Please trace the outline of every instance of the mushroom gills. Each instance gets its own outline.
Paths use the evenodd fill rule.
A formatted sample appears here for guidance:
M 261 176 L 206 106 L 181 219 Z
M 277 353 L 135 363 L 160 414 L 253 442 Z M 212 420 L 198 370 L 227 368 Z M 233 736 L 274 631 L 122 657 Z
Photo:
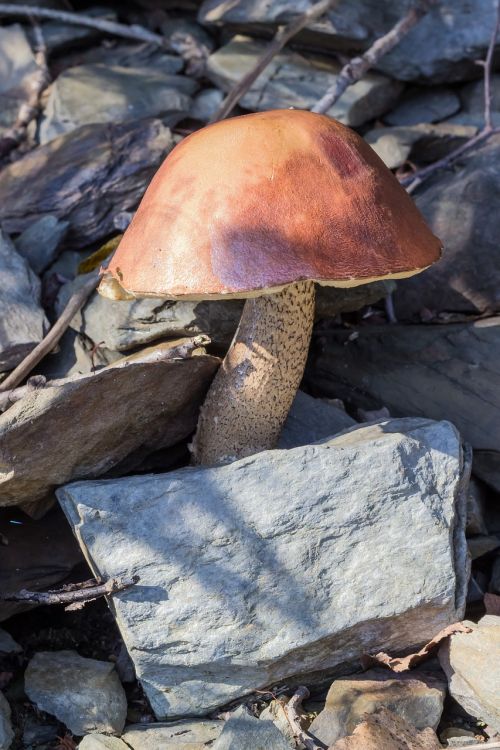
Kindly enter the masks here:
M 194 465 L 219 465 L 275 447 L 304 372 L 312 330 L 314 315 L 315 288 L 313 281 L 301 281 L 288 285 L 278 293 L 247 299 L 236 334 L 221 366 L 209 390 L 201 411 L 196 434 L 191 447 Z

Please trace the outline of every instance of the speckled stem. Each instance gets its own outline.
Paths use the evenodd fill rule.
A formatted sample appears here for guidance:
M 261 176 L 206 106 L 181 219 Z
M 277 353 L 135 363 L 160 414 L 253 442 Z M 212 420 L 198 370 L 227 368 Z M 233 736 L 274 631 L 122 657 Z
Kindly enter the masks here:
M 193 441 L 193 463 L 204 465 L 219 465 L 275 447 L 304 371 L 313 324 L 315 291 L 313 282 L 307 281 L 289 285 L 279 293 L 248 299 L 245 304 L 239 326 L 229 350 L 210 388 L 200 415 L 196 436 Z

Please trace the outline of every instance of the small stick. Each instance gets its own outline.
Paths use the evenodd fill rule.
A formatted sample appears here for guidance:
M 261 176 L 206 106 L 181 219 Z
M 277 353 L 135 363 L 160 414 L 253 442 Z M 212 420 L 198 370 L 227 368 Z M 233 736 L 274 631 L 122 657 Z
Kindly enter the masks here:
M 58 590 L 50 590 L 46 592 L 29 591 L 24 589 L 16 593 L 2 596 L 0 596 L 0 601 L 23 602 L 46 605 L 65 604 L 65 605 L 86 602 L 90 601 L 102 596 L 108 596 L 131 587 L 139 581 L 138 575 L 131 578 L 111 578 L 103 583 L 95 583 L 91 581 L 87 581 L 77 584 L 69 585 Z
M 346 89 L 355 83 L 387 53 L 394 48 L 435 4 L 437 0 L 421 0 L 417 5 L 409 9 L 406 13 L 389 32 L 377 39 L 363 55 L 353 58 L 342 68 L 335 82 L 325 93 L 321 99 L 312 107 L 311 111 L 324 114 L 338 101 Z
M 250 71 L 239 80 L 229 92 L 223 101 L 220 107 L 209 122 L 216 122 L 227 117 L 256 80 L 277 54 L 283 49 L 285 45 L 309 23 L 321 17 L 337 0 L 320 0 L 305 12 L 286 25 L 279 27 L 274 37 Z
M 11 405 L 20 400 L 33 391 L 43 388 L 47 385 L 47 379 L 42 375 L 35 375 L 28 379 L 27 383 L 24 386 L 0 393 L 0 412 L 2 412 L 9 408 Z
M 168 41 L 162 36 L 154 33 L 138 25 L 127 25 L 103 19 L 97 19 L 75 13 L 27 5 L 4 4 L 0 3 L 0 14 L 18 16 L 25 16 L 53 20 L 72 25 L 78 25 L 96 29 L 108 34 L 149 43 L 165 47 L 170 47 Z
M 29 93 L 28 100 L 21 105 L 14 125 L 6 131 L 0 140 L 0 158 L 4 157 L 19 145 L 26 137 L 28 125 L 36 118 L 40 109 L 40 101 L 42 93 L 50 83 L 50 75 L 47 63 L 47 51 L 41 27 L 38 23 L 33 22 L 33 29 L 35 38 L 34 53 L 37 68 L 29 78 Z
M 0 393 L 9 390 L 16 388 L 33 369 L 56 345 L 68 327 L 73 317 L 85 303 L 97 286 L 99 279 L 98 274 L 94 274 L 80 289 L 76 290 L 70 298 L 60 317 L 42 340 L 9 375 L 0 385 Z
M 303 745 L 308 750 L 323 750 L 328 746 L 317 741 L 305 730 L 301 726 L 298 711 L 303 701 L 308 698 L 310 694 L 306 686 L 299 686 L 296 691 L 287 704 L 282 705 L 286 717 L 292 729 L 294 736 L 298 743 Z

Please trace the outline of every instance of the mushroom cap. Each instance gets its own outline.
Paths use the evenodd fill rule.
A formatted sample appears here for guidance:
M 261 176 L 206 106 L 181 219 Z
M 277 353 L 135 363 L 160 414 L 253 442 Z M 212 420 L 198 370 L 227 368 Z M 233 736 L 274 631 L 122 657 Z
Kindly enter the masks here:
M 237 117 L 213 124 L 187 137 L 170 153 L 151 182 L 130 225 L 103 275 L 100 292 L 114 298 L 128 296 L 199 299 L 254 296 L 269 293 L 301 280 L 313 280 L 323 285 L 352 286 L 379 279 L 406 277 L 423 270 L 440 258 L 441 243 L 432 233 L 410 197 L 367 143 L 358 134 L 327 116 L 296 110 L 276 110 Z

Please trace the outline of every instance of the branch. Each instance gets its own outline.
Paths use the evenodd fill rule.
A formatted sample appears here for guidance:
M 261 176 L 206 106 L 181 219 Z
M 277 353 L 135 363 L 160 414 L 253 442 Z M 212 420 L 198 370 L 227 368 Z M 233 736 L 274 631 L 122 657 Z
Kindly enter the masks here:
M 16 120 L 13 126 L 5 132 L 0 141 L 0 158 L 4 157 L 20 144 L 26 137 L 27 127 L 37 116 L 39 112 L 41 95 L 51 81 L 47 63 L 47 51 L 41 27 L 38 23 L 33 22 L 33 29 L 35 38 L 34 53 L 37 69 L 29 76 L 28 83 L 29 91 L 28 100 L 22 103 Z
M 305 12 L 285 26 L 280 26 L 272 40 L 257 61 L 252 69 L 239 81 L 232 88 L 211 120 L 211 122 L 216 122 L 227 117 L 272 60 L 284 47 L 287 43 L 307 25 L 311 22 L 321 17 L 337 0 L 320 0 Z
M 312 735 L 302 728 L 298 711 L 303 701 L 308 698 L 310 694 L 306 686 L 299 686 L 294 694 L 288 703 L 282 706 L 284 712 L 293 732 L 294 737 L 299 745 L 301 744 L 308 750 L 324 750 L 327 746 L 314 739 Z
M 35 375 L 28 379 L 27 383 L 24 386 L 0 393 L 0 413 L 6 410 L 16 402 L 20 400 L 33 391 L 46 387 L 47 383 L 45 376 L 41 375 Z
M 159 46 L 170 47 L 168 41 L 162 36 L 154 33 L 138 25 L 127 25 L 102 19 L 97 19 L 75 13 L 38 7 L 39 6 L 7 4 L 0 3 L 0 15 L 25 16 L 53 20 L 71 25 L 78 25 L 96 29 L 108 34 L 149 43 Z
M 420 2 L 409 10 L 391 30 L 376 40 L 370 48 L 361 56 L 351 59 L 341 70 L 335 82 L 310 111 L 324 114 L 338 101 L 346 89 L 355 83 L 387 53 L 394 48 L 435 4 L 437 0 L 420 0 Z
M 33 369 L 56 345 L 68 327 L 73 317 L 85 303 L 97 286 L 99 279 L 98 275 L 94 274 L 82 287 L 73 293 L 59 318 L 47 334 L 42 340 L 9 375 L 0 385 L 0 393 L 16 388 Z
M 92 581 L 87 581 L 76 584 L 70 584 L 58 590 L 52 590 L 45 592 L 28 591 L 24 589 L 14 594 L 0 596 L 0 601 L 22 602 L 45 605 L 63 604 L 70 605 L 72 609 L 77 609 L 79 605 L 86 603 L 102 596 L 109 596 L 135 585 L 140 580 L 138 575 L 131 578 L 110 578 L 106 582 L 97 584 Z

